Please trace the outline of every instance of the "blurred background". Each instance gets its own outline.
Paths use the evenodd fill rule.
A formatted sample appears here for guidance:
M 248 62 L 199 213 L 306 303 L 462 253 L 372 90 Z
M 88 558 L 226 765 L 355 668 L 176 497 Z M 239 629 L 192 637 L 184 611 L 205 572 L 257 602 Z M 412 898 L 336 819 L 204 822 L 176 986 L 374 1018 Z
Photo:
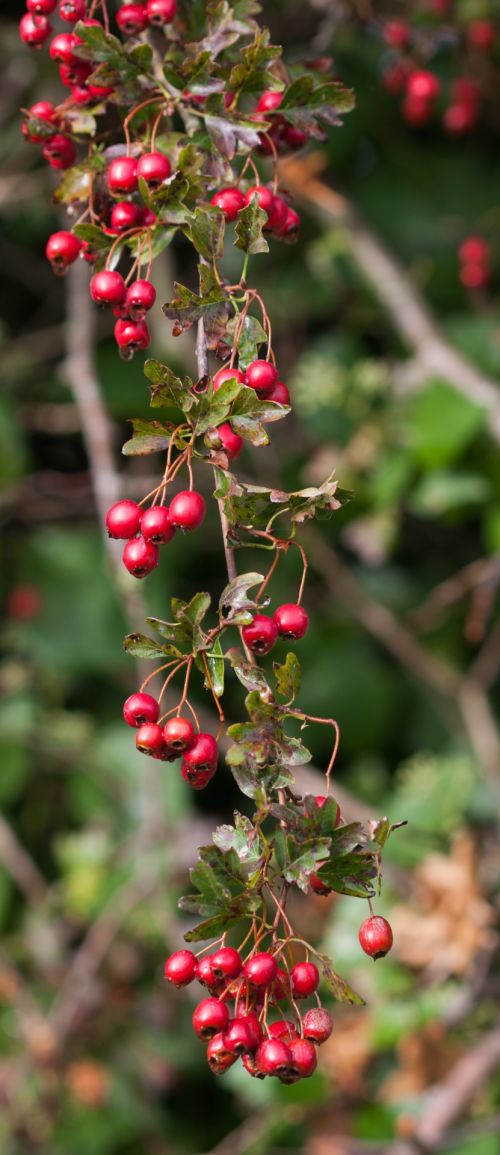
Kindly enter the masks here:
M 322 481 L 334 470 L 355 499 L 331 520 L 303 534 L 312 567 L 304 603 L 313 614 L 310 632 L 300 646 L 305 710 L 337 717 L 342 737 L 336 772 L 344 814 L 409 820 L 387 846 L 385 887 L 377 909 L 393 922 L 396 943 L 392 954 L 375 968 L 359 949 L 356 931 L 366 909 L 356 898 L 296 899 L 295 924 L 331 954 L 337 967 L 366 999 L 366 1009 L 334 1006 L 335 1029 L 313 1078 L 292 1088 L 249 1079 L 239 1065 L 215 1081 L 189 1025 L 194 994 L 164 989 L 164 954 L 180 945 L 187 923 L 176 910 L 197 848 L 241 800 L 223 768 L 204 794 L 195 796 L 169 767 L 139 756 L 121 719 L 122 699 L 138 686 L 139 673 L 122 649 L 123 634 L 142 627 L 146 611 L 167 618 L 170 596 L 188 598 L 203 585 L 215 595 L 226 581 L 217 523 L 176 543 L 144 586 L 115 569 L 96 510 L 118 491 L 137 498 L 154 485 L 158 459 L 120 459 L 128 418 L 148 414 L 141 356 L 126 365 L 116 356 L 109 315 L 89 311 L 84 265 L 65 280 L 54 279 L 44 255 L 45 241 L 61 219 L 51 203 L 52 177 L 20 135 L 20 109 L 55 92 L 46 54 L 32 54 L 19 43 L 16 25 L 23 5 L 8 0 L 1 13 L 0 260 L 2 271 L 0 470 L 2 624 L 0 822 L 0 1144 L 3 1155 L 272 1155 L 287 1151 L 332 1155 L 442 1151 L 455 1155 L 497 1155 L 500 1117 L 500 1086 L 492 1071 L 500 1056 L 498 944 L 498 814 L 500 737 L 494 716 L 499 697 L 500 463 L 500 341 L 499 154 L 500 30 L 495 54 L 463 62 L 453 33 L 438 34 L 444 5 L 381 5 L 272 0 L 263 13 L 289 58 L 333 56 L 337 73 L 357 91 L 357 108 L 320 148 L 319 159 L 295 161 L 282 174 L 298 202 L 304 225 L 295 248 L 271 242 L 270 256 L 253 258 L 252 276 L 269 305 L 279 368 L 292 393 L 293 415 L 272 430 L 272 446 L 240 458 L 243 475 L 295 488 Z M 422 50 L 442 84 L 436 113 L 420 128 L 408 123 L 386 74 L 398 62 L 381 31 L 385 15 L 422 18 Z M 443 129 L 450 83 L 472 66 L 480 76 L 485 106 L 470 132 Z M 174 341 L 158 306 L 153 320 L 153 353 L 179 371 L 195 368 L 192 335 Z M 493 249 L 486 284 L 466 288 L 457 249 L 470 234 L 482 236 Z M 181 242 L 156 261 L 159 301 L 169 300 L 175 276 L 190 284 L 190 249 Z M 288 558 L 275 577 L 275 599 L 289 600 L 297 572 Z M 494 16 L 497 5 L 472 1 L 456 6 L 465 21 Z M 310 734 L 316 767 L 329 757 L 322 733 Z M 227 716 L 241 717 L 240 686 L 229 690 Z M 227 270 L 237 276 L 241 258 L 228 251 Z M 96 382 L 113 426 L 105 428 Z M 115 475 L 106 474 L 109 432 Z M 246 554 L 240 564 L 255 569 L 260 558 Z

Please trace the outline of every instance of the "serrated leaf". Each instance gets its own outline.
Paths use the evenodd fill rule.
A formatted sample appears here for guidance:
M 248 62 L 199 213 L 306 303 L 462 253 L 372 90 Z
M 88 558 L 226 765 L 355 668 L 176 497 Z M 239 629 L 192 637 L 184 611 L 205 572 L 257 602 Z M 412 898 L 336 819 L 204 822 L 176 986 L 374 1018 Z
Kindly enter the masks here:
M 261 345 L 267 344 L 268 337 L 260 321 L 254 316 L 247 314 L 241 327 L 239 316 L 229 319 L 227 329 L 228 341 L 234 346 L 235 342 L 238 353 L 239 363 L 242 370 L 246 369 L 251 362 L 259 357 L 259 350 Z M 236 341 L 237 331 L 238 336 Z
M 259 147 L 260 139 L 258 127 L 250 119 L 246 120 L 239 117 L 231 117 L 227 115 L 213 116 L 207 112 L 204 116 L 205 127 L 215 147 L 226 160 L 231 161 L 237 152 L 249 151 Z
M 203 317 L 208 348 L 215 348 L 224 333 L 226 322 L 233 309 L 230 300 L 219 287 L 213 287 L 211 291 L 200 296 L 181 284 L 176 283 L 174 287 L 177 295 L 172 301 L 163 306 L 163 311 L 166 317 L 174 321 L 173 334 L 177 335 L 189 329 Z
M 150 403 L 152 407 L 165 407 L 172 406 L 180 409 L 184 412 L 188 412 L 196 403 L 196 396 L 193 391 L 193 382 L 189 377 L 179 378 L 164 364 L 151 358 L 144 363 L 144 374 L 151 383 L 150 390 Z
M 224 248 L 225 216 L 213 206 L 197 206 L 188 230 L 190 238 L 198 253 L 207 260 L 219 261 L 222 257 Z
M 129 456 L 143 456 L 151 454 L 167 449 L 170 443 L 171 437 L 176 427 L 171 423 L 165 424 L 155 421 L 148 422 L 141 419 L 132 419 L 133 437 L 122 446 L 122 454 Z
M 263 852 L 263 843 L 261 837 L 249 818 L 235 811 L 235 826 L 222 825 L 217 828 L 213 836 L 214 842 L 223 852 L 233 848 L 241 862 L 252 865 L 259 861 Z
M 346 981 L 341 978 L 334 970 L 330 960 L 326 955 L 316 953 L 316 957 L 319 961 L 323 977 L 328 987 L 334 998 L 338 1001 L 347 1003 L 351 1005 L 364 1006 L 365 1002 L 360 995 L 355 992 Z
M 270 694 L 270 687 L 265 673 L 263 669 L 247 661 L 243 654 L 236 648 L 231 648 L 226 655 L 230 662 L 233 670 L 241 683 L 248 689 Z
M 268 215 L 259 205 L 257 194 L 255 194 L 247 205 L 239 212 L 236 220 L 235 229 L 236 238 L 234 242 L 235 246 L 252 255 L 262 252 L 269 252 L 269 246 L 262 230 L 268 221 Z
M 375 890 L 371 880 L 376 878 L 378 873 L 376 859 L 374 853 L 370 851 L 361 851 L 342 854 L 340 857 L 332 858 L 319 869 L 318 874 L 323 881 L 336 892 L 356 897 L 373 897 Z M 334 854 L 333 848 L 330 853 Z
M 301 667 L 298 659 L 294 652 L 289 652 L 286 657 L 285 662 L 281 664 L 277 663 L 273 663 L 273 670 L 276 681 L 276 689 L 278 694 L 286 699 L 290 703 L 294 701 L 300 689 L 301 681 Z
M 159 643 L 145 635 L 140 633 L 133 633 L 126 636 L 124 643 L 124 648 L 126 652 L 134 657 L 145 660 L 168 657 L 174 657 L 180 655 L 180 651 L 174 645 L 164 645 Z

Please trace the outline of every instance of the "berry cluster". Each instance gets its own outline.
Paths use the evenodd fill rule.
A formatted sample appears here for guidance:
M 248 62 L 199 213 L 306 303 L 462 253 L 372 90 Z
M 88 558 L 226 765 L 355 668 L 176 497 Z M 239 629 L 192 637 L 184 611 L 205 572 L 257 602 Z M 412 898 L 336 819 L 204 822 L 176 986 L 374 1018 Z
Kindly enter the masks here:
M 489 284 L 491 272 L 490 268 L 491 256 L 490 245 L 480 236 L 471 235 L 464 239 L 459 248 L 458 255 L 460 266 L 459 278 L 462 285 L 470 291 L 485 289 Z
M 136 746 L 139 751 L 162 761 L 174 762 L 181 756 L 181 776 L 196 790 L 205 789 L 217 770 L 218 750 L 217 741 L 208 733 L 197 732 L 192 722 L 178 713 L 166 721 L 160 718 L 160 706 L 158 700 L 151 695 L 141 691 L 131 695 L 124 704 L 123 715 L 126 722 L 137 730 L 136 737 Z

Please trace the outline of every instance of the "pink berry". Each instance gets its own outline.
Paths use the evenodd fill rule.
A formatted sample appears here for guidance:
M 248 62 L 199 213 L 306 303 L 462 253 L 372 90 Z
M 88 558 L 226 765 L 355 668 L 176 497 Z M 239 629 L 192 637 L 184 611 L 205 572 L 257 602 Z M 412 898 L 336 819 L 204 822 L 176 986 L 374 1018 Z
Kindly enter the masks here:
M 215 998 L 207 998 L 198 1004 L 193 1014 L 192 1019 L 194 1029 L 199 1038 L 204 1039 L 209 1039 L 219 1032 L 225 1031 L 229 1023 L 229 1012 L 226 1004 Z
M 212 204 L 221 209 L 229 223 L 235 220 L 239 212 L 245 205 L 245 195 L 235 186 L 229 186 L 218 191 L 211 199 Z
M 278 373 L 275 367 L 271 362 L 264 360 L 254 360 L 247 368 L 245 374 L 245 381 L 246 385 L 256 390 L 260 393 L 265 394 L 272 389 L 278 380 Z
M 484 264 L 488 262 L 490 255 L 490 247 L 486 241 L 480 236 L 470 236 L 464 239 L 459 248 L 458 253 L 459 259 L 462 263 L 469 264 Z
M 163 732 L 164 741 L 166 746 L 173 751 L 182 752 L 191 747 L 196 739 L 196 732 L 192 723 L 189 719 L 181 716 L 175 716 L 167 721 L 164 727 Z
M 263 1075 L 278 1076 L 286 1075 L 290 1070 L 293 1062 L 290 1048 L 280 1040 L 272 1039 L 266 1039 L 260 1044 L 256 1053 L 256 1064 L 259 1070 Z
M 440 89 L 440 85 L 438 80 L 434 73 L 428 70 L 421 69 L 411 72 L 408 77 L 407 86 L 408 95 L 416 100 L 431 101 L 435 100 L 439 93 Z
M 175 533 L 175 528 L 171 522 L 168 509 L 164 506 L 153 506 L 143 512 L 140 526 L 142 535 L 146 541 L 150 541 L 157 545 L 168 543 L 173 537 Z
M 170 520 L 175 527 L 185 530 L 197 528 L 204 521 L 206 510 L 206 504 L 202 495 L 194 490 L 179 492 L 172 500 L 169 508 Z
M 95 274 L 90 281 L 90 293 L 93 300 L 99 304 L 119 304 L 125 299 L 126 293 L 126 287 L 125 282 L 121 274 L 114 270 L 107 270 L 105 269 Z
M 359 930 L 359 941 L 363 951 L 374 959 L 374 961 L 385 956 L 390 950 L 393 944 L 393 935 L 391 927 L 387 920 L 381 916 L 372 915 L 362 924 Z
M 171 176 L 171 165 L 169 160 L 166 155 L 160 152 L 145 153 L 140 157 L 137 163 L 137 176 L 145 180 L 148 185 L 153 188 L 159 186 Z
M 146 29 L 148 23 L 146 11 L 142 3 L 125 3 L 119 10 L 116 15 L 116 22 L 119 28 L 125 35 L 130 36 L 137 35 Z
M 112 193 L 125 194 L 129 194 L 135 191 L 137 187 L 137 161 L 134 157 L 128 156 L 116 158 L 110 162 L 106 174 L 107 186 Z
M 231 947 L 222 947 L 212 955 L 211 961 L 212 971 L 217 978 L 234 979 L 240 975 L 242 968 L 242 960 L 238 951 Z
M 254 955 L 244 966 L 244 975 L 250 985 L 254 987 L 261 987 L 265 988 L 270 986 L 276 978 L 278 973 L 278 966 L 275 958 L 267 952 L 261 952 Z
M 130 695 L 126 700 L 123 707 L 123 716 L 126 723 L 130 726 L 136 729 L 146 723 L 156 723 L 159 716 L 159 703 L 154 697 L 141 691 Z
M 182 949 L 173 953 L 166 961 L 164 971 L 165 977 L 170 983 L 178 988 L 182 988 L 190 984 L 195 977 L 197 962 L 195 955 L 189 950 Z
M 46 255 L 56 273 L 63 273 L 77 258 L 81 249 L 81 243 L 73 233 L 65 231 L 61 231 L 51 235 L 48 240 L 46 246 Z
M 285 604 L 277 608 L 273 616 L 278 632 L 281 637 L 293 640 L 302 638 L 307 631 L 309 624 L 309 616 L 300 604 Z
M 136 502 L 129 500 L 123 500 L 114 504 L 108 511 L 106 517 L 106 525 L 108 534 L 111 538 L 122 539 L 129 539 L 134 538 L 139 531 L 142 513 L 141 509 Z
M 262 655 L 267 654 L 272 648 L 277 641 L 278 633 L 277 627 L 273 619 L 265 615 L 256 614 L 251 624 L 242 628 L 242 636 L 245 643 L 252 652 Z
M 307 1011 L 303 1018 L 302 1023 L 303 1037 L 311 1042 L 320 1045 L 330 1037 L 333 1029 L 333 1021 L 329 1012 L 320 1006 Z
M 291 968 L 290 975 L 292 990 L 295 996 L 300 998 L 304 997 L 308 997 L 315 992 L 319 984 L 319 971 L 315 964 L 311 962 L 302 962 L 296 964 Z
M 169 24 L 173 20 L 176 13 L 176 0 L 148 0 L 146 7 L 146 13 L 149 25 L 162 27 L 165 24 Z
M 124 548 L 123 555 L 123 562 L 129 573 L 137 578 L 142 578 L 149 574 L 158 565 L 159 557 L 158 548 L 150 542 L 146 542 L 143 537 L 137 537 L 127 542 Z
M 256 112 L 266 112 L 273 111 L 279 107 L 283 99 L 283 92 L 281 92 L 266 90 L 261 95 L 256 106 Z
M 137 728 L 136 739 L 136 747 L 142 753 L 149 755 L 154 755 L 160 753 L 163 749 L 164 745 L 163 736 L 163 728 L 157 723 L 152 723 L 148 722 Z

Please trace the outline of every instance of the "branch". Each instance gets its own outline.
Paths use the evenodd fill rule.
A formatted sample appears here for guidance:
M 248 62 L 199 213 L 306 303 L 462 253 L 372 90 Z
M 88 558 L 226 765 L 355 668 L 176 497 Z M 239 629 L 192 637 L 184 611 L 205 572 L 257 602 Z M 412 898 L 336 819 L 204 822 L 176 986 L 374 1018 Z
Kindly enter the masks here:
M 5 868 L 31 905 L 38 906 L 47 896 L 48 888 L 44 878 L 35 863 L 19 841 L 5 818 L 0 814 L 0 858 Z

